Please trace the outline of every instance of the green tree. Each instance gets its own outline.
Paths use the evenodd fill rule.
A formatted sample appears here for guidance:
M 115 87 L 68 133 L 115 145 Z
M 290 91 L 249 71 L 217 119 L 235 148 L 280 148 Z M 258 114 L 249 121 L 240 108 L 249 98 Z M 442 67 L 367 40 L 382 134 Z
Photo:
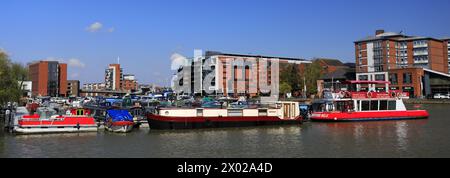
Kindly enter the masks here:
M 8 55 L 4 52 L 0 51 L 0 104 L 4 104 L 8 102 L 13 101 L 19 102 L 22 94 L 22 90 L 21 85 L 19 85 L 18 81 L 23 81 L 27 79 L 28 75 L 28 69 L 19 63 L 12 63 Z
M 281 94 L 286 94 L 292 92 L 292 88 L 289 84 L 285 82 L 281 82 L 280 87 L 279 85 L 279 90 Z
M 280 84 L 284 83 L 290 86 L 291 87 L 291 91 L 298 91 L 302 89 L 301 81 L 301 77 L 299 71 L 298 65 L 296 64 L 284 64 L 280 65 L 281 74 L 280 75 Z
M 17 88 L 20 92 L 21 94 L 24 93 L 23 89 L 22 85 L 23 86 L 24 81 L 25 81 L 29 80 L 28 73 L 28 67 L 25 66 L 20 63 L 13 63 L 12 66 L 12 71 L 13 79 L 17 80 L 18 82 Z
M 302 77 L 302 81 L 304 76 L 304 83 L 306 84 L 307 94 L 309 95 L 318 93 L 317 92 L 317 80 L 319 80 L 322 76 L 323 78 L 323 68 L 320 64 L 319 61 L 316 60 L 309 64 L 303 72 Z

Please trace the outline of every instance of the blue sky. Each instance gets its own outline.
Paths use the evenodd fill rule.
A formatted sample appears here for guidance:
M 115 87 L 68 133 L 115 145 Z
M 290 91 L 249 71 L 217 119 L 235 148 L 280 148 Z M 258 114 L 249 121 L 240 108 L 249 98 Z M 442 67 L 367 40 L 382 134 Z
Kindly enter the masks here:
M 116 62 L 119 55 L 125 73 L 134 73 L 141 83 L 155 83 L 166 86 L 170 78 L 170 57 L 174 52 L 192 57 L 194 49 L 213 50 L 234 53 L 255 54 L 305 58 L 322 57 L 336 58 L 351 62 L 355 61 L 353 41 L 372 35 L 376 29 L 398 32 L 402 31 L 406 34 L 440 38 L 450 36 L 450 1 L 446 0 L 321 0 L 308 1 L 296 0 L 2 0 L 0 20 L 0 48 L 8 52 L 13 60 L 25 63 L 36 60 L 47 59 L 54 59 L 70 62 L 69 71 L 69 79 L 79 79 L 82 83 L 91 82 L 102 82 L 107 64 Z

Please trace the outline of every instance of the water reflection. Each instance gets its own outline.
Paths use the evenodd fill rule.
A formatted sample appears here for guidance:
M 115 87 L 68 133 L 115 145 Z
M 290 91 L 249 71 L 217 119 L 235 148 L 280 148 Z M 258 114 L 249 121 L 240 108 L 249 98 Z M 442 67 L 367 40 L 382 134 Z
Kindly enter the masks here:
M 402 150 L 407 150 L 408 134 L 408 126 L 406 122 L 398 122 L 395 124 L 397 137 L 397 143 L 398 141 L 397 147 Z
M 120 134 L 101 131 L 94 133 L 29 135 L 19 135 L 3 134 L 1 141 L 0 157 L 156 157 L 160 158 L 177 157 L 189 158 L 194 157 L 253 157 L 257 158 L 278 157 L 411 157 L 450 157 L 450 121 L 447 117 L 448 113 L 448 105 L 425 106 L 431 114 L 430 120 L 386 121 L 342 123 L 306 123 L 300 126 L 281 126 L 242 128 L 232 128 L 189 130 L 171 130 L 165 131 L 153 130 L 146 128 L 138 129 L 130 133 Z

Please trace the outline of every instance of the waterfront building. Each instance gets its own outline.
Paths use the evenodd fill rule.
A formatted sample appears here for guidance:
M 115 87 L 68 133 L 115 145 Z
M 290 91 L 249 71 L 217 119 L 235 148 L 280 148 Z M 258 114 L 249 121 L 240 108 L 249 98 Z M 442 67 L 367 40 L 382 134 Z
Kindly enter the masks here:
M 80 87 L 80 81 L 78 80 L 68 80 L 67 83 L 67 96 L 76 97 L 81 96 L 79 95 Z
M 148 93 L 155 93 L 156 91 L 157 86 L 153 84 L 138 84 L 138 90 L 143 91 L 141 92 L 145 94 Z
M 83 84 L 83 87 L 81 95 L 84 96 L 100 96 L 100 94 L 98 93 L 94 93 L 97 92 L 106 90 L 106 86 L 105 83 L 85 83 L 87 84 Z
M 32 97 L 32 81 L 18 81 L 18 84 L 21 85 L 22 85 L 21 88 L 23 92 L 22 96 L 25 97 Z
M 29 64 L 29 76 L 32 82 L 32 96 L 50 96 L 54 97 L 61 96 L 66 96 L 67 86 L 67 64 L 56 62 L 58 61 L 40 61 Z
M 375 36 L 371 36 L 354 42 L 355 46 L 355 52 L 357 79 L 362 80 L 390 81 L 392 84 L 390 89 L 409 93 L 411 97 L 417 97 L 430 96 L 437 93 L 446 93 L 450 92 L 450 84 L 448 46 L 448 39 L 440 39 L 428 37 L 412 36 L 408 36 L 400 33 L 386 32 L 383 30 L 377 30 Z M 368 90 L 381 90 L 385 86 L 374 86 L 369 87 Z
M 138 83 L 136 79 L 135 75 L 129 74 L 124 74 L 123 77 L 122 85 L 122 89 L 128 91 L 136 91 L 138 88 Z
M 329 59 L 319 58 L 315 59 L 323 68 L 323 76 L 317 81 L 317 85 L 318 97 L 322 97 L 323 92 L 327 90 L 329 91 L 338 90 L 348 90 L 342 83 L 347 80 L 355 80 L 356 78 L 355 63 L 344 63 L 337 59 Z
M 449 70 L 448 72 L 450 75 L 450 38 L 445 38 L 441 40 L 445 41 L 443 42 L 447 44 L 447 52 L 448 62 L 449 60 L 448 65 Z
M 107 90 L 115 90 L 117 91 L 122 89 L 123 71 L 123 70 L 120 66 L 120 64 L 109 64 L 109 65 L 105 71 L 105 85 Z
M 271 82 L 272 72 L 270 67 L 273 61 L 279 62 L 279 68 L 281 71 L 286 64 L 295 64 L 299 66 L 298 69 L 300 70 L 304 69 L 306 64 L 310 64 L 312 62 L 299 58 L 293 58 L 255 55 L 226 53 L 211 51 L 208 51 L 203 55 L 195 57 L 189 61 L 189 65 L 184 66 L 177 71 L 177 80 L 172 84 L 182 86 L 190 86 L 190 92 L 186 94 L 203 95 L 207 95 L 206 90 L 214 91 L 212 95 L 221 96 L 231 96 L 235 97 L 240 96 L 245 96 L 249 97 L 258 96 L 261 94 L 260 81 L 263 77 L 267 77 L 267 82 L 270 86 Z M 259 62 L 261 60 L 267 60 L 267 72 L 262 75 L 262 67 Z M 212 79 L 208 89 L 203 84 L 206 77 L 213 78 Z M 244 65 L 239 65 L 231 66 L 231 61 L 235 60 L 239 60 L 242 61 Z M 190 73 L 182 71 L 189 67 Z M 180 93 L 180 91 L 175 92 Z
M 334 72 L 338 70 L 344 68 L 346 68 L 351 67 L 349 66 L 353 64 L 345 64 L 338 59 L 322 58 L 317 58 L 313 59 L 313 61 L 317 61 L 323 68 L 323 74 L 333 73 Z

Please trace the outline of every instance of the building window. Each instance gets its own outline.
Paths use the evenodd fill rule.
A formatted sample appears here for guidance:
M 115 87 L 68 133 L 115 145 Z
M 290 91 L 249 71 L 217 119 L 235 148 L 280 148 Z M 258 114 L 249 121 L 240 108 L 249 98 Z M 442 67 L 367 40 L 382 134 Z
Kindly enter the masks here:
M 368 76 L 366 75 L 362 75 L 358 76 L 358 79 L 362 81 L 367 81 L 368 80 Z
M 383 74 L 378 74 L 376 75 L 375 76 L 375 80 L 378 81 L 385 81 L 386 79 L 385 80 L 385 75 Z
M 428 45 L 428 41 L 426 40 L 416 40 L 418 41 L 413 41 L 413 46 L 414 48 L 419 47 L 427 47 Z
M 412 73 L 404 73 L 403 76 L 403 83 L 406 84 L 411 84 L 412 82 Z
M 396 73 L 391 74 L 389 76 L 389 81 L 392 82 L 390 83 L 395 85 L 398 84 L 398 77 Z

